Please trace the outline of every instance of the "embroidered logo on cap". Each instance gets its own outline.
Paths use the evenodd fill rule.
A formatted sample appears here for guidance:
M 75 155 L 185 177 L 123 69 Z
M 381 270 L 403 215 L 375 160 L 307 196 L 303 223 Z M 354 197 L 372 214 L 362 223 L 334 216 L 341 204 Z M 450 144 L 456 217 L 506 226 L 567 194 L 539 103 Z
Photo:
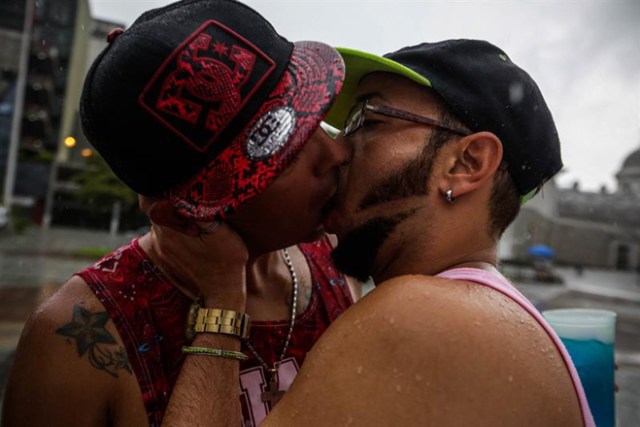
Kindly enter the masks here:
M 293 130 L 295 129 L 296 121 L 295 111 L 289 107 L 282 107 L 268 112 L 261 117 L 250 130 L 246 142 L 246 147 L 247 155 L 252 159 L 257 160 L 272 156 L 284 146 Z
M 145 88 L 139 98 L 141 105 L 172 131 L 198 151 L 203 152 L 211 145 L 227 126 L 237 115 L 255 92 L 276 67 L 274 61 L 247 40 L 223 25 L 215 21 L 207 21 L 168 57 Z

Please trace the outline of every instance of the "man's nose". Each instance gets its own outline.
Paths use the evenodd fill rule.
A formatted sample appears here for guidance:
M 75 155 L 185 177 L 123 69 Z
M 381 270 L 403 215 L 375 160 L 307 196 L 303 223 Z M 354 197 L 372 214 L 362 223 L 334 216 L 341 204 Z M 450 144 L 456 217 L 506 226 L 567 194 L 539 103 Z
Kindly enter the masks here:
M 345 144 L 345 140 L 339 135 L 335 138 L 328 135 L 328 134 L 321 130 L 320 133 L 320 137 L 323 147 L 323 161 L 321 164 L 320 168 L 317 172 L 320 174 L 326 173 L 332 169 L 349 163 L 351 159 L 351 152 L 349 145 Z

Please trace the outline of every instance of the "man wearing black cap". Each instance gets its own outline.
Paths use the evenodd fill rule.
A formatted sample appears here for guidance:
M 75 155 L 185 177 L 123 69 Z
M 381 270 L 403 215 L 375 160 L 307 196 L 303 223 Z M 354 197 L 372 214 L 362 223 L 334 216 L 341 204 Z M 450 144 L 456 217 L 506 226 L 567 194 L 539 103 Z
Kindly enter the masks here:
M 559 142 L 553 119 L 535 82 L 501 50 L 485 41 L 453 40 L 408 47 L 382 57 L 341 49 L 347 68 L 346 84 L 327 120 L 344 128 L 339 140 L 352 148 L 352 159 L 342 173 L 337 204 L 324 225 L 339 236 L 339 244 L 333 255 L 338 268 L 361 279 L 371 275 L 378 287 L 336 321 L 319 340 L 288 393 L 263 424 L 271 426 L 320 426 L 331 425 L 372 426 L 424 425 L 443 426 L 594 426 L 577 372 L 560 340 L 533 306 L 497 270 L 497 241 L 524 202 L 562 167 Z
M 20 342 L 6 392 L 3 418 L 7 425 L 175 425 L 181 422 L 191 426 L 198 410 L 210 416 L 212 425 L 258 425 L 286 389 L 318 336 L 354 301 L 346 277 L 331 266 L 331 245 L 321 226 L 323 213 L 336 192 L 339 166 L 348 160 L 349 151 L 325 134 L 319 125 L 343 84 L 344 64 L 336 50 L 316 42 L 291 43 L 279 35 L 257 12 L 232 0 L 187 0 L 145 13 L 126 31 L 114 31 L 87 76 L 81 101 L 81 119 L 87 138 L 123 182 L 140 194 L 140 206 L 153 222 L 152 230 L 75 275 L 31 316 Z M 208 384 L 233 401 L 230 405 L 201 391 Z

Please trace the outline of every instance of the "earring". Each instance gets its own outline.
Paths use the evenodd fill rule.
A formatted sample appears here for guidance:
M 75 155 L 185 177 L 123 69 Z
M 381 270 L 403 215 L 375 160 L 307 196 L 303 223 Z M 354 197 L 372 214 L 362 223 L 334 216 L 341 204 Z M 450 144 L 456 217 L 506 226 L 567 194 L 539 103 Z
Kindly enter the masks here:
M 446 201 L 450 204 L 453 204 L 455 200 L 455 198 L 453 195 L 453 191 L 454 190 L 450 189 L 446 191 L 443 196 Z

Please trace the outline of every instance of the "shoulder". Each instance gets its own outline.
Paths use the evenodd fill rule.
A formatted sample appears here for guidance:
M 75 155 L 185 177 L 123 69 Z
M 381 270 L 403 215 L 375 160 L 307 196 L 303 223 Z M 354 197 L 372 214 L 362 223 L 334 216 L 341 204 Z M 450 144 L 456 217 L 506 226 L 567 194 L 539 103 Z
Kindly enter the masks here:
M 26 322 L 20 342 L 22 347 L 28 344 L 35 344 L 35 342 L 46 342 L 50 345 L 58 346 L 60 334 L 66 325 L 74 321 L 74 312 L 76 322 L 82 322 L 91 318 L 91 313 L 98 313 L 105 312 L 104 308 L 82 278 L 73 275 L 64 285 L 41 303 Z
M 410 423 L 418 419 L 436 425 L 451 423 L 462 425 L 477 425 L 478 413 L 486 416 L 486 425 L 495 425 L 496 420 L 509 421 L 501 425 L 521 425 L 522 420 L 538 411 L 557 412 L 548 404 L 561 402 L 575 411 L 576 398 L 566 372 L 545 332 L 529 314 L 508 298 L 486 287 L 471 283 L 429 276 L 402 276 L 382 283 L 336 321 L 320 339 L 307 359 L 300 373 L 300 388 L 292 387 L 281 403 L 296 400 L 296 389 L 305 394 L 317 391 L 323 398 L 315 405 L 328 404 L 321 410 L 336 407 L 335 413 L 358 418 L 374 423 L 384 420 Z M 503 412 L 505 407 L 516 408 L 507 414 Z M 551 421 L 554 425 L 572 425 Z M 314 376 L 318 372 L 324 372 L 320 378 Z M 334 421 L 346 422 L 347 418 Z
M 562 383 L 562 390 L 572 389 L 569 376 L 559 352 L 543 327 L 525 308 L 508 296 L 489 287 L 470 282 L 430 276 L 402 276 L 383 283 L 371 296 L 369 307 L 363 307 L 362 318 L 374 312 L 383 314 L 372 317 L 370 325 L 372 338 L 375 330 L 386 331 L 384 339 L 378 334 L 375 343 L 385 351 L 385 342 L 391 340 L 395 348 L 387 357 L 394 358 L 401 354 L 411 368 L 431 376 L 446 375 L 448 383 L 457 385 L 463 392 L 487 389 L 506 399 L 502 394 L 513 396 L 522 391 L 521 385 L 527 384 L 528 391 L 520 397 L 534 400 L 537 391 L 542 398 L 551 388 L 545 387 L 545 382 Z M 482 396 L 473 396 L 467 396 L 477 400 Z
M 114 324 L 109 318 L 101 303 L 80 277 L 74 276 L 57 291 L 43 302 L 32 314 L 26 323 L 17 349 L 5 396 L 5 414 L 9 419 L 30 420 L 32 425 L 54 420 L 84 419 L 88 424 L 99 424 L 100 417 L 104 416 L 122 387 L 123 381 L 129 380 L 131 369 L 123 346 Z M 33 407 L 39 407 L 40 411 L 32 411 Z M 84 408 L 81 412 L 76 408 Z

